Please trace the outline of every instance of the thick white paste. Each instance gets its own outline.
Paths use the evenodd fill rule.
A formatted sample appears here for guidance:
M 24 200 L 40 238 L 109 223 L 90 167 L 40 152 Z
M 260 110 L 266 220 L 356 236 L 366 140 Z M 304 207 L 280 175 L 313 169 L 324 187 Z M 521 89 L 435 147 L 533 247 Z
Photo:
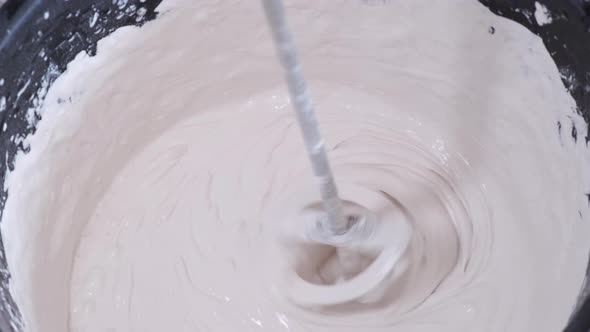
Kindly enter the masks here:
M 590 212 L 585 195 L 589 187 L 589 154 L 582 138 L 576 143 L 569 134 L 575 124 L 580 139 L 588 131 L 541 40 L 518 24 L 495 16 L 475 0 L 405 0 L 387 1 L 301 0 L 288 2 L 288 13 L 317 106 L 318 115 L 343 195 L 355 196 L 353 187 L 391 195 L 412 219 L 414 230 L 406 271 L 380 303 L 310 311 L 290 303 L 282 294 L 288 253 L 278 244 L 276 230 L 285 216 L 313 202 L 311 174 L 260 6 L 257 1 L 213 1 L 167 0 L 160 8 L 162 16 L 140 28 L 123 27 L 99 43 L 97 57 L 79 55 L 48 91 L 37 133 L 30 139 L 31 153 L 20 156 L 6 183 L 9 195 L 1 227 L 12 279 L 11 289 L 23 316 L 26 331 L 406 331 L 557 331 L 563 328 L 573 308 L 584 277 L 590 243 Z

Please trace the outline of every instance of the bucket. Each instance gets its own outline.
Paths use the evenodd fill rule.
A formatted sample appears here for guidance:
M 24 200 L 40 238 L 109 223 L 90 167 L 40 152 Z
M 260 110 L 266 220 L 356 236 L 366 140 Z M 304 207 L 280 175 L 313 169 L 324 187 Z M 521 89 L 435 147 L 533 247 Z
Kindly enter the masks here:
M 40 119 L 38 115 L 27 111 L 41 103 L 47 89 L 79 52 L 84 51 L 91 55 L 95 54 L 98 41 L 121 26 L 140 25 L 157 17 L 156 7 L 162 0 L 80 0 L 76 1 L 46 0 L 0 0 L 0 123 L 0 181 L 4 183 L 7 172 L 13 169 L 16 153 L 28 149 L 19 138 L 24 138 L 35 131 L 35 123 Z M 563 82 L 577 103 L 579 110 L 587 123 L 590 119 L 590 28 L 590 2 L 585 0 L 540 0 L 556 18 L 552 24 L 539 25 L 533 16 L 536 0 L 479 0 L 494 13 L 519 23 L 542 38 L 545 45 L 562 74 Z M 8 270 L 1 236 L 0 239 L 0 332 L 17 332 L 21 330 L 19 309 L 9 294 L 10 274 Z M 590 287 L 584 287 L 580 293 L 577 307 L 573 310 L 569 324 L 563 330 L 569 332 L 590 332 Z M 8 194 L 4 189 L 0 194 L 0 223 L 5 202 Z M 573 140 L 581 140 L 588 144 L 590 137 L 582 137 L 574 130 L 569 134 Z

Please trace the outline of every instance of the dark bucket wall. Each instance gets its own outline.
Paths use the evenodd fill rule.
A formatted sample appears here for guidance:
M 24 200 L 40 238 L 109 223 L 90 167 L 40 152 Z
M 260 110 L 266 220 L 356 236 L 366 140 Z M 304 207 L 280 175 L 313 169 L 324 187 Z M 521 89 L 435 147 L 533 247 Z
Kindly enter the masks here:
M 24 138 L 36 129 L 27 122 L 26 111 L 43 100 L 41 80 L 46 77 L 51 83 L 66 69 L 66 65 L 82 50 L 94 55 L 97 41 L 121 26 L 140 25 L 156 17 L 155 9 L 162 0 L 57 0 L 8 0 L 0 9 L 0 79 L 4 79 L 4 84 L 0 86 L 0 98 L 7 98 L 4 110 L 0 99 L 0 129 L 6 124 L 7 130 L 0 132 L 0 183 L 4 183 L 6 172 L 14 168 L 14 157 L 17 151 L 27 149 L 17 140 L 10 140 L 12 136 Z M 588 123 L 590 119 L 590 0 L 540 0 L 554 15 L 552 24 L 539 26 L 534 19 L 535 0 L 478 0 L 495 13 L 520 23 L 542 38 L 563 76 L 564 83 L 578 104 L 579 110 Z M 10 276 L 7 270 L 2 241 L 0 237 L 0 332 L 18 332 L 19 326 L 10 322 L 10 317 L 18 317 L 18 311 L 8 292 L 8 283 Z M 580 305 L 565 332 L 590 332 L 590 299 L 586 298 Z M 579 144 L 589 144 L 590 137 L 581 134 L 574 128 L 571 133 L 564 133 Z M 7 193 L 0 190 L 0 221 Z M 489 28 L 490 33 L 494 33 L 494 27 Z M 560 126 L 556 122 L 556 132 Z M 94 14 L 99 13 L 95 21 Z M 590 205 L 590 192 L 588 198 Z

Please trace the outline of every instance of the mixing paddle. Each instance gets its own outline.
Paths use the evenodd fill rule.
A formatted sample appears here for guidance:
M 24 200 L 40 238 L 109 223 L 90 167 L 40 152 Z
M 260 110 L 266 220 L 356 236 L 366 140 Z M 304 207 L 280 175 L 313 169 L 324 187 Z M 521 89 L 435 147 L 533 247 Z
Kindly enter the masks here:
M 325 144 L 320 132 L 314 109 L 303 73 L 303 69 L 298 60 L 295 44 L 287 25 L 282 0 L 262 0 L 267 19 L 281 64 L 284 70 L 290 96 L 314 174 L 319 183 L 323 209 L 323 213 L 313 215 L 309 218 L 302 218 L 300 227 L 294 227 L 297 233 L 292 236 L 313 243 L 331 246 L 336 248 L 338 263 L 346 278 L 338 283 L 331 285 L 319 285 L 298 278 L 287 292 L 292 301 L 304 306 L 319 306 L 336 305 L 353 301 L 365 302 L 379 297 L 379 292 L 385 282 L 402 270 L 396 268 L 410 241 L 412 230 L 403 214 L 387 215 L 377 214 L 354 203 L 346 209 L 355 214 L 344 214 L 345 209 L 339 195 L 327 155 Z M 360 273 L 353 271 L 358 250 L 365 250 L 378 252 L 372 263 Z M 383 222 L 383 218 L 395 218 L 395 223 Z

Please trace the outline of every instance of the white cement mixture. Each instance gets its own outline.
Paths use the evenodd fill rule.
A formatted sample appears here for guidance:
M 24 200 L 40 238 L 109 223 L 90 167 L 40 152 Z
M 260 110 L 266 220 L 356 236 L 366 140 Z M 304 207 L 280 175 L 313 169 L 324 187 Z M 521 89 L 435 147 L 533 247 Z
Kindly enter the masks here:
M 569 134 L 574 124 L 581 138 L 588 131 L 541 40 L 516 23 L 495 16 L 475 0 L 318 1 L 304 0 L 288 2 L 288 12 L 310 83 L 338 183 L 345 198 L 354 199 L 359 191 L 392 196 L 413 221 L 414 236 L 406 257 L 409 267 L 380 303 L 313 310 L 298 307 L 283 297 L 290 263 L 275 231 L 286 218 L 314 201 L 312 176 L 258 1 L 210 1 L 168 0 L 160 7 L 161 17 L 140 28 L 122 28 L 100 42 L 97 57 L 78 56 L 48 92 L 37 133 L 30 138 L 31 153 L 20 156 L 6 183 L 9 195 L 1 227 L 12 279 L 10 287 L 22 313 L 26 331 L 407 331 L 557 331 L 563 328 L 573 308 L 584 277 L 590 243 L 590 211 L 587 203 L 589 155 L 582 138 L 576 143 Z

